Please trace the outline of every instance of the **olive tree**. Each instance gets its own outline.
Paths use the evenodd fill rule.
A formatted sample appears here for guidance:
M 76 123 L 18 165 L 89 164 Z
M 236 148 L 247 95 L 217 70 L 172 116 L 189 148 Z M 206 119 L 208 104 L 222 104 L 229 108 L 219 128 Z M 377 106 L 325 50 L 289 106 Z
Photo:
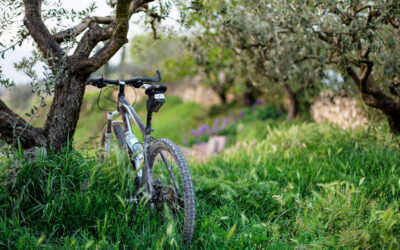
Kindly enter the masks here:
M 295 118 L 299 112 L 299 94 L 313 86 L 321 79 L 323 72 L 320 62 L 320 57 L 315 53 L 318 49 L 318 45 L 305 40 L 303 36 L 294 36 L 277 24 L 276 16 L 268 9 L 263 6 L 255 6 L 248 2 L 244 2 L 240 5 L 245 7 L 232 9 L 229 16 L 229 23 L 224 25 L 227 40 L 230 41 L 231 47 L 238 57 L 245 74 L 260 88 L 267 92 L 283 92 L 287 100 L 288 106 L 288 119 L 290 120 Z
M 203 74 L 206 76 L 205 84 L 209 86 L 217 93 L 220 98 L 222 103 L 227 103 L 228 99 L 227 98 L 228 91 L 233 87 L 235 82 L 234 73 L 234 60 L 232 60 L 232 56 L 230 51 L 223 47 L 216 47 L 212 45 L 210 47 L 210 43 L 205 42 L 204 39 L 195 41 L 193 42 L 197 45 L 191 45 L 192 48 L 190 52 L 193 57 L 197 67 L 198 73 Z
M 209 1 L 199 6 L 194 19 L 196 23 L 201 25 L 205 31 L 201 33 L 203 37 L 212 37 L 206 40 L 213 40 L 208 43 L 214 46 L 229 49 L 235 57 L 237 73 L 247 80 L 248 86 L 254 86 L 268 93 L 284 93 L 288 103 L 288 119 L 295 118 L 299 110 L 298 94 L 313 85 L 323 72 L 320 62 L 320 57 L 314 53 L 318 46 L 299 36 L 294 36 L 287 30 L 282 28 L 279 24 L 274 12 L 266 6 L 261 4 L 257 1 L 232 1 Z M 305 65 L 314 69 L 305 71 Z M 209 19 L 213 21 L 211 26 Z
M 400 25 L 400 2 L 396 0 L 358 0 L 354 1 L 346 0 L 336 1 L 332 0 L 318 1 L 301 0 L 291 1 L 266 0 L 258 2 L 265 7 L 276 14 L 279 26 L 295 36 L 306 37 L 309 42 L 319 41 L 323 42 L 323 47 L 327 53 L 322 53 L 325 65 L 332 65 L 351 78 L 357 87 L 363 102 L 367 105 L 382 111 L 386 116 L 393 133 L 400 134 L 400 37 L 399 29 Z
M 2 15 L 2 32 L 6 31 L 7 25 L 11 23 L 10 15 L 14 13 L 16 17 L 23 16 L 23 24 L 20 28 L 14 42 L 7 45 L 0 44 L 3 57 L 6 50 L 16 46 L 26 39 L 32 38 L 40 53 L 41 59 L 46 62 L 51 72 L 57 76 L 50 84 L 53 98 L 44 126 L 40 128 L 35 128 L 9 108 L 4 102 L 0 100 L 0 138 L 11 144 L 16 142 L 15 138 L 19 137 L 20 145 L 24 148 L 30 148 L 36 146 L 49 148 L 58 151 L 67 145 L 68 141 L 73 135 L 78 121 L 85 88 L 86 79 L 108 61 L 127 41 L 127 35 L 131 16 L 140 11 L 145 11 L 148 3 L 153 0 L 125 0 L 109 1 L 110 5 L 114 7 L 114 14 L 109 16 L 91 16 L 84 13 L 80 17 L 79 23 L 75 26 L 64 29 L 50 28 L 45 23 L 44 19 L 53 18 L 62 22 L 61 15 L 68 16 L 75 15 L 75 12 L 70 13 L 62 9 L 45 9 L 51 1 L 33 0 L 26 0 L 20 1 L 16 0 L 1 4 L 2 12 L 7 14 Z M 105 41 L 104 45 L 100 50 L 94 51 L 97 45 Z M 6 85 L 10 82 L 3 78 L 1 84 Z M 66 50 L 67 45 L 72 43 L 70 51 Z

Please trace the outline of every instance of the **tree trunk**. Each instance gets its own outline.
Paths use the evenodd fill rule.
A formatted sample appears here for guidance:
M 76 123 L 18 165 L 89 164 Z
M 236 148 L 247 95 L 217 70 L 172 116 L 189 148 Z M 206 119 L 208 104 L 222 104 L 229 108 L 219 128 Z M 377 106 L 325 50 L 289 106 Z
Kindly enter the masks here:
M 222 103 L 225 104 L 227 103 L 227 90 L 229 89 L 224 87 L 226 86 L 221 86 L 221 83 L 216 83 L 215 85 L 211 85 L 211 87 L 216 93 L 219 97 Z
M 299 105 L 297 97 L 297 91 L 294 91 L 289 85 L 285 83 L 284 86 L 285 93 L 288 103 L 288 115 L 287 119 L 290 120 L 292 120 L 296 118 L 299 112 Z
M 365 104 L 373 108 L 381 110 L 386 116 L 391 130 L 393 134 L 400 135 L 400 102 L 388 95 L 379 88 L 373 77 L 367 74 L 364 74 L 360 77 L 355 70 L 348 66 L 347 71 L 354 81 L 360 92 L 361 97 Z M 391 93 L 398 98 L 400 98 L 400 95 L 397 93 Z
M 287 97 L 289 102 L 288 113 L 288 120 L 292 120 L 295 119 L 298 113 L 299 107 L 297 98 L 296 93 L 292 93 Z
M 72 138 L 74 134 L 79 117 L 85 89 L 85 81 L 89 75 L 85 74 L 86 75 L 71 75 L 56 86 L 53 100 L 44 128 L 48 143 L 52 150 L 58 151 L 67 145 Z
M 67 146 L 71 142 L 77 125 L 85 91 L 85 81 L 89 76 L 88 73 L 77 75 L 71 74 L 60 82 L 55 88 L 53 100 L 45 123 L 44 128 L 35 128 L 12 111 L 0 100 L 0 139 L 4 139 L 9 144 L 17 145 L 19 141 L 19 145 L 24 149 L 28 149 L 32 147 L 45 147 L 56 152 Z
M 245 104 L 250 106 L 254 104 L 255 104 L 256 101 L 258 96 L 261 94 L 259 90 L 260 89 L 255 88 L 251 82 L 252 81 L 246 80 L 245 83 L 246 89 L 244 93 L 243 92 L 243 97 Z
M 225 92 L 226 91 L 220 91 L 222 92 L 218 92 L 218 94 L 220 98 L 222 103 L 225 104 L 227 103 L 227 96 Z
M 400 113 L 398 112 L 394 112 L 393 114 L 387 115 L 388 117 L 388 122 L 391 130 L 393 134 L 400 135 Z

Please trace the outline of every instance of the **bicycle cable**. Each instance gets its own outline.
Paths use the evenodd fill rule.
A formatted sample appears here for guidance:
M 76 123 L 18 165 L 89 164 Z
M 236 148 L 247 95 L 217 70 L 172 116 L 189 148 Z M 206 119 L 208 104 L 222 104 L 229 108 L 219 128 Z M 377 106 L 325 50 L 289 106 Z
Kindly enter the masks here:
M 96 102 L 98 108 L 102 111 L 112 112 L 110 111 L 113 111 L 106 108 L 102 108 L 100 105 L 100 100 L 103 90 L 103 88 L 101 88 L 101 89 Z M 117 104 L 117 102 L 116 102 L 110 98 L 106 96 L 104 96 L 105 98 L 115 104 Z
M 135 98 L 133 104 L 131 104 L 131 106 L 135 105 L 137 100 L 137 93 L 135 88 L 130 86 L 133 90 L 135 94 Z
M 100 100 L 103 90 L 103 88 L 101 88 L 96 102 L 97 107 L 102 111 L 105 111 L 110 112 L 114 110 L 105 109 L 107 108 L 102 108 L 100 105 Z M 135 88 L 131 86 L 128 86 L 132 88 L 135 94 L 135 99 L 131 106 L 135 105 L 137 101 L 137 93 Z M 106 99 L 111 102 L 115 104 L 117 104 L 117 102 L 109 97 L 107 96 L 102 96 Z M 109 88 L 113 88 L 111 87 L 106 87 L 106 89 Z

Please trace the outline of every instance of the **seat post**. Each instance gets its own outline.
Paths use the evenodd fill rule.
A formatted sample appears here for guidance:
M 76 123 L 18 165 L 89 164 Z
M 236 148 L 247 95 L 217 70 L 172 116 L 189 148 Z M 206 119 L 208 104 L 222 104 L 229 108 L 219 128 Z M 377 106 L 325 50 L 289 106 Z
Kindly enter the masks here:
M 147 116 L 146 129 L 145 133 L 147 134 L 145 135 L 150 135 L 152 130 L 151 126 L 152 124 L 152 112 L 150 111 L 148 111 Z

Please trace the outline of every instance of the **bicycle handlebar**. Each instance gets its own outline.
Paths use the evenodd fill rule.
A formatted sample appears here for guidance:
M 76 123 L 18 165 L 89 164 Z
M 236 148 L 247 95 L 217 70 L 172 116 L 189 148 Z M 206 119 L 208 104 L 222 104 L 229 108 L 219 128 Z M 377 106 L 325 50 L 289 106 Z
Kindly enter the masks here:
M 144 83 L 155 82 L 160 82 L 161 80 L 161 74 L 159 70 L 156 71 L 156 72 L 158 76 L 156 77 L 135 78 L 126 80 L 110 80 L 102 78 L 91 78 L 87 79 L 86 84 L 95 86 L 99 88 L 104 88 L 107 84 L 118 85 L 120 81 L 130 86 L 132 86 L 136 88 L 140 88 Z

